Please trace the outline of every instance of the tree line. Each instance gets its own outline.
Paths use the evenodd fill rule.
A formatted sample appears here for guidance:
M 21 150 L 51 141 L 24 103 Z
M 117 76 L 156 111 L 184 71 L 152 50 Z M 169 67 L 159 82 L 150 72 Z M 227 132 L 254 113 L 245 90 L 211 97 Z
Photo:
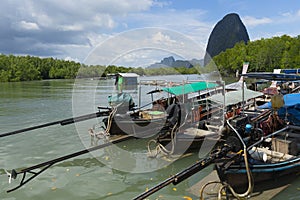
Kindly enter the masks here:
M 136 68 L 132 67 L 127 67 L 111 65 L 107 66 L 99 66 L 101 65 L 92 66 L 82 65 L 78 72 L 78 77 L 80 78 L 101 77 L 106 77 L 110 74 L 121 73 L 135 73 L 142 76 L 163 75 L 185 74 L 199 74 L 201 70 L 203 73 L 204 71 L 203 67 L 199 66 L 195 66 L 191 68 L 181 67 L 174 67 L 152 68 L 144 68 L 140 67 Z
M 285 69 L 300 68 L 300 36 L 294 37 L 284 35 L 279 37 L 274 37 L 266 39 L 262 39 L 246 43 L 242 42 L 237 44 L 232 48 L 225 51 L 212 58 L 218 68 L 222 75 L 227 75 L 232 74 L 238 69 L 240 70 L 244 62 L 250 62 L 248 72 L 271 72 L 275 69 Z
M 28 81 L 36 80 L 49 79 L 67 79 L 76 77 L 77 72 L 81 65 L 82 64 L 72 61 L 68 61 L 51 58 L 42 58 L 30 56 L 22 56 L 6 55 L 0 54 L 0 82 Z
M 179 74 L 193 74 L 198 72 L 197 67 L 191 68 L 180 67 L 176 68 L 164 68 L 150 69 L 127 67 L 111 65 L 107 66 L 101 65 L 87 65 L 72 61 L 68 61 L 51 58 L 44 58 L 29 56 L 24 56 L 6 55 L 0 54 L 0 82 L 32 81 L 33 80 L 58 79 L 73 79 L 77 77 L 80 78 L 86 78 L 105 77 L 109 74 L 121 73 L 125 73 L 129 72 L 136 73 L 140 75 L 156 75 Z
M 20 56 L 0 54 L 0 82 L 26 81 L 50 79 L 73 79 L 77 77 L 82 78 L 106 77 L 108 74 L 132 72 L 141 75 L 193 74 L 205 73 L 208 72 L 214 68 L 212 63 L 205 67 L 198 65 L 191 68 L 181 67 L 174 68 L 170 67 L 160 68 L 137 68 L 109 65 L 111 66 L 97 65 L 87 65 L 72 61 L 68 61 L 51 58 L 44 58 L 29 56 Z M 225 76 L 232 75 L 238 68 L 240 71 L 242 64 L 246 61 L 250 63 L 248 70 L 250 72 L 268 71 L 271 72 L 276 68 L 284 69 L 285 68 L 300 68 L 300 36 L 294 37 L 283 35 L 283 36 L 266 39 L 262 39 L 250 42 L 246 44 L 244 42 L 238 43 L 232 48 L 225 51 L 214 57 L 213 60 L 221 74 Z

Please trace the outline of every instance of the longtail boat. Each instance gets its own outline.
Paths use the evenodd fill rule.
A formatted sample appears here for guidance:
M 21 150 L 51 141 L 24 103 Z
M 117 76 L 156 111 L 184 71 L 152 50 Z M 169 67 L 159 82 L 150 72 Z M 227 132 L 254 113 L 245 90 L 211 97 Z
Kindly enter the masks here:
M 235 153 L 228 153 L 224 159 L 235 157 L 231 162 L 220 162 L 215 165 L 218 175 L 225 188 L 236 197 L 245 197 L 250 195 L 254 192 L 262 192 L 269 189 L 277 188 L 292 182 L 299 175 L 300 167 L 300 128 L 299 119 L 300 113 L 299 108 L 299 94 L 289 94 L 285 95 L 280 94 L 272 96 L 271 102 L 269 102 L 259 108 L 268 109 L 268 115 L 247 117 L 244 124 L 237 120 L 227 121 L 229 128 L 240 140 L 240 145 L 244 147 L 243 152 L 238 155 Z M 277 80 L 292 79 L 299 79 L 298 75 L 280 74 L 269 74 L 270 78 Z M 258 76 L 256 74 L 248 74 L 244 76 L 251 77 Z
M 246 89 L 243 92 L 240 88 L 239 90 L 227 92 L 224 94 L 220 93 L 209 96 L 205 101 L 205 105 L 202 101 L 202 106 L 200 106 L 200 109 L 206 108 L 206 111 L 200 113 L 200 119 L 194 123 L 190 123 L 182 125 L 176 133 L 168 132 L 164 132 L 167 134 L 162 134 L 157 137 L 157 143 L 161 144 L 168 150 L 175 153 L 183 153 L 187 150 L 199 150 L 204 140 L 211 140 L 213 145 L 221 138 L 222 134 L 222 128 L 224 124 L 226 119 L 232 118 L 241 114 L 242 109 L 241 107 L 244 95 L 244 100 L 248 103 L 244 105 L 244 106 L 247 111 L 251 109 L 255 109 L 255 98 L 259 97 L 263 95 L 263 93 L 250 90 Z
M 198 81 L 196 82 L 190 82 L 179 85 L 177 84 L 171 87 L 163 87 L 147 93 L 152 94 L 156 92 L 165 92 L 168 97 L 159 99 L 151 102 L 150 104 L 151 108 L 145 109 L 135 109 L 132 105 L 132 101 L 128 95 L 120 94 L 116 94 L 122 98 L 118 98 L 113 95 L 110 100 L 110 105 L 113 105 L 109 116 L 103 119 L 104 124 L 103 129 L 107 134 L 114 135 L 121 135 L 132 134 L 138 137 L 151 137 L 167 130 L 171 129 L 175 126 L 179 126 L 185 123 L 192 123 L 200 121 L 200 118 L 204 116 L 205 111 L 201 109 L 201 105 L 193 103 L 193 99 L 200 99 L 209 93 L 216 92 L 215 88 L 219 87 L 219 84 L 210 82 Z M 190 99 L 190 95 L 193 95 Z M 187 113 L 188 117 L 185 116 Z
M 248 160 L 245 160 L 243 156 L 241 156 L 235 159 L 231 166 L 226 163 L 219 163 L 215 165 L 220 179 L 224 183 L 230 186 L 231 190 L 237 193 L 245 192 L 251 186 L 251 192 L 260 192 L 267 189 L 279 187 L 291 182 L 299 175 L 300 167 L 300 127 L 289 125 L 264 137 L 255 143 L 247 147 Z M 228 158 L 234 154 L 227 154 Z

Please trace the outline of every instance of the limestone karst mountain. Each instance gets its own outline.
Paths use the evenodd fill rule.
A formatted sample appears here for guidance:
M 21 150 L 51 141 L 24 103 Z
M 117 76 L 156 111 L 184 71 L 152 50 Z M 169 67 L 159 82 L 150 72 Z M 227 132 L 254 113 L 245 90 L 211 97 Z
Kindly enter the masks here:
M 209 38 L 204 59 L 204 65 L 208 64 L 213 57 L 226 50 L 226 49 L 234 47 L 235 44 L 239 42 L 244 41 L 246 44 L 249 40 L 249 36 L 245 27 L 238 14 L 234 13 L 232 13 L 227 15 L 221 20 L 216 24 L 211 33 Z

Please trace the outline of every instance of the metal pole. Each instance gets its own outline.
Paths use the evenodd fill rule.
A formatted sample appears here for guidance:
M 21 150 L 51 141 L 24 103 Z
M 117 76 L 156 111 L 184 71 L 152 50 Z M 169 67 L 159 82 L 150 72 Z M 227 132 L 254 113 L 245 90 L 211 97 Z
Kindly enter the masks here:
M 244 116 L 244 111 L 245 101 L 244 103 L 245 99 L 244 94 L 244 90 L 245 88 L 244 87 L 245 83 L 244 78 L 243 76 L 242 89 L 242 113 Z
M 139 83 L 139 95 L 138 106 L 141 107 L 141 80 Z M 153 96 L 152 93 L 151 96 Z M 152 99 L 152 101 L 153 101 L 153 100 Z

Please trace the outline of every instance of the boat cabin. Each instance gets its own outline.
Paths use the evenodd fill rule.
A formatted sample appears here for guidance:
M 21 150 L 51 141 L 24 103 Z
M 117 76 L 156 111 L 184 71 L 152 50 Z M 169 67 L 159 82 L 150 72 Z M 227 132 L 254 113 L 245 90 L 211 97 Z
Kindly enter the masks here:
M 127 89 L 136 89 L 138 84 L 138 77 L 140 76 L 135 73 L 118 73 L 114 75 L 116 76 L 115 80 L 115 84 L 118 90 Z

